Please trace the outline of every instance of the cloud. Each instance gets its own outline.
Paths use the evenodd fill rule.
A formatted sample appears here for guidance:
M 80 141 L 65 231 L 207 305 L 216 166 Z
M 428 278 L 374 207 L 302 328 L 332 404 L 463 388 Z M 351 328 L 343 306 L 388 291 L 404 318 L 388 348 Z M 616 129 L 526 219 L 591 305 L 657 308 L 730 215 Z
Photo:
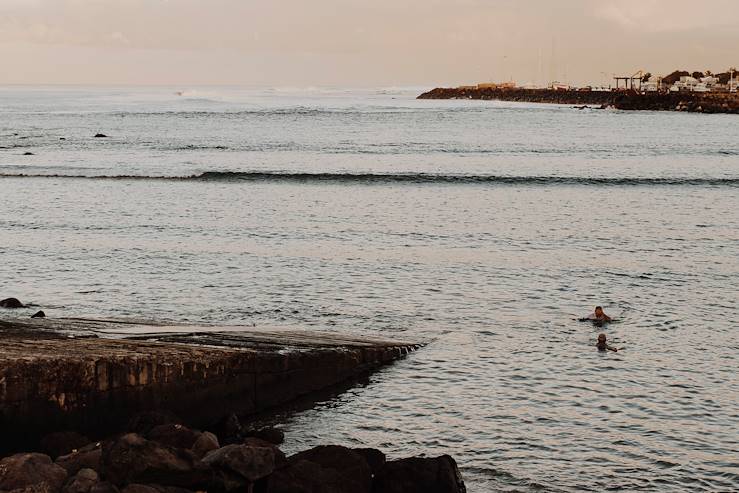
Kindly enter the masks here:
M 609 1 L 595 3 L 594 7 L 596 16 L 613 23 L 625 29 L 646 32 L 675 32 L 708 29 L 716 27 L 735 26 L 739 23 L 739 11 L 735 0 L 705 0 L 699 4 L 695 1 L 677 0 L 607 0 Z

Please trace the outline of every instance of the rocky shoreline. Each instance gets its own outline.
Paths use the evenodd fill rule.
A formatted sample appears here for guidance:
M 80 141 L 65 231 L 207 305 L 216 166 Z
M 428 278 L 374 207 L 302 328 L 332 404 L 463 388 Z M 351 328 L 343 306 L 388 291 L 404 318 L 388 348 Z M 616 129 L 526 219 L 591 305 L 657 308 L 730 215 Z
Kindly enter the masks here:
M 241 421 L 336 386 L 408 355 L 423 345 L 406 342 L 343 336 L 332 333 L 273 328 L 176 326 L 147 322 L 86 319 L 53 319 L 45 318 L 0 320 L 0 474 L 0 493 L 186 493 L 192 491 L 278 493 L 458 493 L 466 490 L 455 461 L 449 456 L 387 460 L 381 450 L 324 445 L 287 457 L 278 447 L 285 437 L 280 429 L 243 426 Z M 126 334 L 123 339 L 97 337 L 116 330 Z
M 465 493 L 466 489 L 454 459 L 448 455 L 432 458 L 416 457 L 389 461 L 380 450 L 368 448 L 350 448 L 334 445 L 318 446 L 287 457 L 278 446 L 284 438 L 280 429 L 247 430 L 233 413 L 211 431 L 192 430 L 171 413 L 155 411 L 133 416 L 125 433 L 100 441 L 93 441 L 74 431 L 58 432 L 43 437 L 38 451 L 14 454 L 0 459 L 0 492 L 101 493 L 186 493 L 195 491 L 269 493 Z
M 683 92 L 657 93 L 639 93 L 632 91 L 589 91 L 511 88 L 482 88 L 460 87 L 458 88 L 436 88 L 418 96 L 417 99 L 466 99 L 575 105 L 580 107 L 592 105 L 601 109 L 612 107 L 620 110 L 679 111 L 701 113 L 716 113 L 739 114 L 739 94 Z

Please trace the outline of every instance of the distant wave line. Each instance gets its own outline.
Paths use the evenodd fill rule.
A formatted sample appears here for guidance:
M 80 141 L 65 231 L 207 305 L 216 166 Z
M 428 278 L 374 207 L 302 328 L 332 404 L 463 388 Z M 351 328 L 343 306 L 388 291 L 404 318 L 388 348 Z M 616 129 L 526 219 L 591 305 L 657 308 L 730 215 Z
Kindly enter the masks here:
M 541 186 L 554 185 L 627 186 L 720 186 L 739 187 L 739 178 L 681 177 L 598 177 L 550 176 L 475 175 L 418 173 L 330 173 L 250 171 L 245 172 L 227 171 L 208 171 L 199 174 L 184 176 L 118 175 L 46 174 L 0 173 L 0 178 L 39 178 L 109 180 L 174 181 L 203 182 L 293 182 L 297 183 L 308 182 L 361 183 L 460 184 L 484 184 L 537 185 Z

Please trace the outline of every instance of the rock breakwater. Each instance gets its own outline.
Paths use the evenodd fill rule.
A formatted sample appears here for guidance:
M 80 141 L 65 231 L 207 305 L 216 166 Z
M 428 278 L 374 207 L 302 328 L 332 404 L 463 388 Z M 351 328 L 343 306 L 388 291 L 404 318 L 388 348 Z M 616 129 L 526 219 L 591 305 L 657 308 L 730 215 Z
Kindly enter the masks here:
M 0 492 L 93 493 L 186 493 L 191 491 L 273 493 L 464 493 L 467 489 L 454 459 L 447 455 L 431 458 L 416 457 L 389 461 L 381 450 L 366 448 L 351 448 L 335 445 L 318 446 L 287 457 L 275 443 L 253 437 L 244 437 L 233 443 L 223 444 L 223 439 L 210 432 L 192 429 L 180 423 L 168 412 L 158 416 L 172 419 L 147 431 L 128 431 L 98 442 L 80 442 L 81 435 L 69 432 L 55 435 L 50 441 L 63 445 L 60 437 L 72 437 L 64 454 L 56 457 L 38 452 L 17 453 L 0 459 Z M 151 415 L 132 420 L 135 424 L 152 419 Z
M 499 88 L 474 88 L 460 87 L 458 88 L 436 88 L 420 95 L 417 99 L 466 99 L 558 104 L 585 106 L 593 105 L 602 108 L 610 107 L 621 110 L 678 111 L 704 113 L 722 113 L 739 114 L 739 94 L 725 93 L 674 92 L 666 93 L 639 93 L 632 91 L 553 90 L 549 89 Z

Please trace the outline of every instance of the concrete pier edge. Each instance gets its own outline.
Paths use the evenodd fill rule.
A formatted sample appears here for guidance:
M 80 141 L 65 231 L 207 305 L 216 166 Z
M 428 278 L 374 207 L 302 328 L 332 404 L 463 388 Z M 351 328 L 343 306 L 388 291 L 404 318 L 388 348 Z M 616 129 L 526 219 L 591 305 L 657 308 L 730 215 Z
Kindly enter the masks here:
M 420 348 L 423 344 L 398 341 L 345 337 L 331 333 L 279 329 L 268 330 L 246 327 L 199 327 L 84 319 L 44 319 L 30 321 L 0 320 L 0 429 L 3 435 L 0 452 L 23 449 L 51 431 L 74 430 L 93 436 L 104 436 L 124 429 L 129 419 L 139 412 L 163 409 L 174 413 L 193 426 L 207 427 L 232 412 L 244 415 L 258 413 L 306 395 L 341 383 L 401 358 Z M 99 331 L 121 329 L 121 323 L 138 332 L 148 330 L 150 334 L 138 334 L 134 340 L 84 336 L 85 326 Z

